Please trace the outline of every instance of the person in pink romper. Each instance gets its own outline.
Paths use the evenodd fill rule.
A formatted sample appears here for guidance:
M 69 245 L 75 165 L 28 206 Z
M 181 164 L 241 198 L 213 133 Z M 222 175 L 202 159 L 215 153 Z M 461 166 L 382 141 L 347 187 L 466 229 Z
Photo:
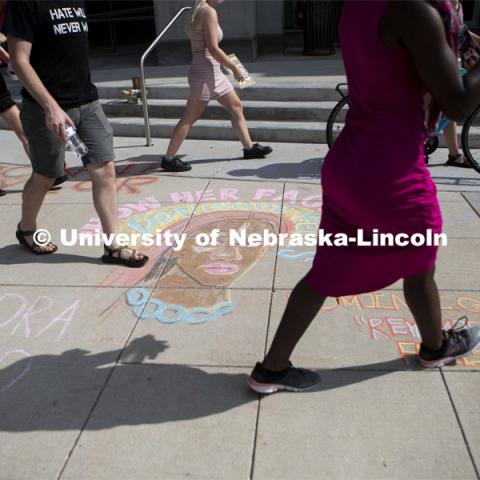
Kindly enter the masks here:
M 323 203 L 320 227 L 327 234 L 355 237 L 363 229 L 365 240 L 373 240 L 374 228 L 380 233 L 414 235 L 441 234 L 442 218 L 434 184 L 424 162 L 424 121 L 423 98 L 427 90 L 441 109 L 453 120 L 462 119 L 480 102 L 480 68 L 475 68 L 462 80 L 458 74 L 456 59 L 448 43 L 444 24 L 438 10 L 426 2 L 377 0 L 345 0 L 340 23 L 340 40 L 349 89 L 349 110 L 344 128 L 323 162 L 321 174 Z M 365 293 L 384 288 L 403 278 L 405 298 L 423 338 L 418 358 L 424 367 L 437 367 L 465 355 L 477 347 L 480 342 L 480 327 L 456 326 L 449 330 L 442 330 L 441 307 L 434 275 L 437 246 L 360 246 L 353 242 L 345 246 L 319 246 L 311 269 L 293 290 L 281 322 L 268 353 L 262 363 L 257 363 L 249 379 L 249 387 L 260 393 L 271 393 L 280 390 L 300 391 L 312 387 L 319 381 L 316 372 L 293 367 L 289 359 L 295 346 L 319 311 L 327 296 L 337 297 Z
M 241 81 L 243 77 L 239 69 L 218 45 L 223 38 L 223 33 L 218 22 L 218 18 L 215 7 L 224 0 L 196 0 L 193 8 L 191 20 L 188 29 L 190 37 L 193 57 L 188 78 L 190 89 L 189 97 L 184 114 L 174 129 L 166 154 L 162 160 L 161 167 L 168 171 L 186 171 L 191 169 L 191 165 L 179 159 L 176 155 L 192 126 L 200 117 L 211 100 L 216 100 L 230 113 L 233 128 L 243 146 L 244 159 L 263 158 L 272 152 L 272 148 L 252 142 L 243 112 L 242 104 L 230 81 L 221 70 L 221 65 L 231 69 L 237 81 Z

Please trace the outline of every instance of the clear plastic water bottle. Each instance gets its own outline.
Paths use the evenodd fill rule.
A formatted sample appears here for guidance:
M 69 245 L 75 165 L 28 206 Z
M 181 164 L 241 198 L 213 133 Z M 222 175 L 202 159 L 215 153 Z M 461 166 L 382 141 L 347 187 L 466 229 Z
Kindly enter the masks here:
M 66 150 L 74 153 L 77 157 L 81 158 L 88 153 L 88 149 L 78 135 L 76 131 L 73 127 L 66 127 L 67 139 L 66 146 Z

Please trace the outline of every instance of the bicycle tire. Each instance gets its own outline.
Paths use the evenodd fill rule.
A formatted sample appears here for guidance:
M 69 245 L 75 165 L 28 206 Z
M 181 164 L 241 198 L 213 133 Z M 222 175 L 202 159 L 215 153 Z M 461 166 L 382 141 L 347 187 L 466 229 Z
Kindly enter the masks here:
M 462 129 L 461 140 L 462 148 L 465 158 L 476 171 L 480 174 L 480 105 L 465 121 Z M 478 140 L 473 141 L 474 137 L 472 130 L 473 127 L 477 128 L 478 132 L 477 131 Z M 478 123 L 478 128 L 473 124 Z M 474 155 L 474 149 L 476 152 Z
M 326 138 L 329 149 L 331 148 L 335 140 L 334 137 L 333 127 L 335 123 L 336 118 L 345 105 L 348 104 L 348 96 L 346 96 L 341 99 L 333 109 L 330 114 L 327 121 L 326 134 Z

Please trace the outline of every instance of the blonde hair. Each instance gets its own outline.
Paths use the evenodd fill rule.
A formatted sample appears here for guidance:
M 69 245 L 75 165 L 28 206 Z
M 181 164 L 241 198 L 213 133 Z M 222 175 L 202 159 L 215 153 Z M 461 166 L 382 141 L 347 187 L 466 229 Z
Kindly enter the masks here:
M 207 5 L 208 5 L 207 0 L 195 0 L 191 16 L 191 24 L 192 26 L 200 10 Z

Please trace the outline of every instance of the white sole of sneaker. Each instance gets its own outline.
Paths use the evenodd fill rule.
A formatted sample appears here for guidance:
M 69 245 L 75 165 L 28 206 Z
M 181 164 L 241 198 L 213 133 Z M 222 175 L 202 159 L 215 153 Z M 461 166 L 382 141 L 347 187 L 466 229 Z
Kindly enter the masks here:
M 476 349 L 480 344 L 479 342 L 466 352 L 458 355 L 443 358 L 438 360 L 428 361 L 424 360 L 419 357 L 418 358 L 420 365 L 426 368 L 437 368 L 442 367 L 451 362 L 460 358 L 464 357 Z
M 248 382 L 247 380 L 248 385 L 251 389 L 257 393 L 262 394 L 271 394 L 280 391 L 298 392 L 305 391 L 313 387 L 314 386 L 303 389 L 299 389 L 279 384 L 266 384 L 255 381 L 253 378 L 249 377 Z

